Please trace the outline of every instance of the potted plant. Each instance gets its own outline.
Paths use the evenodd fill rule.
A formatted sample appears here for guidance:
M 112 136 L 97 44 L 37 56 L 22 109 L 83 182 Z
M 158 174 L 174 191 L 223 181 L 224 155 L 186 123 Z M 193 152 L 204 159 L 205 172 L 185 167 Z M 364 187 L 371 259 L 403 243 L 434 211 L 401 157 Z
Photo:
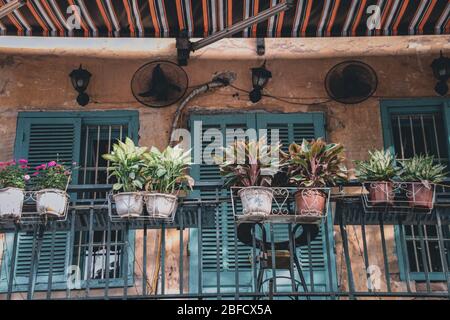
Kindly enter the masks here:
M 271 187 L 272 181 L 274 177 L 280 170 L 282 166 L 282 159 L 280 149 L 281 145 L 271 146 L 267 145 L 266 138 L 262 137 L 259 141 L 253 140 L 248 141 L 238 140 L 224 149 L 225 153 L 225 161 L 221 158 L 216 158 L 216 162 L 219 164 L 221 174 L 224 178 L 224 185 L 228 187 L 234 186 L 242 188 L 238 192 L 242 205 L 244 215 L 260 215 L 265 216 L 271 214 L 272 208 L 273 193 Z
M 327 200 L 327 196 L 323 188 L 334 185 L 347 179 L 347 171 L 343 163 L 345 159 L 343 155 L 344 149 L 342 145 L 333 143 L 327 144 L 323 139 L 319 138 L 320 139 L 308 141 L 304 139 L 301 145 L 293 143 L 289 146 L 288 173 L 291 182 L 296 184 L 299 189 L 295 194 L 297 212 L 301 215 L 315 215 L 320 216 L 324 213 Z
M 399 178 L 403 181 L 408 182 L 406 196 L 410 207 L 418 207 L 428 209 L 432 209 L 434 200 L 434 184 L 442 181 L 446 178 L 446 173 L 443 173 L 447 166 L 439 164 L 435 164 L 433 156 L 417 155 L 412 158 L 406 160 L 400 161 L 402 171 Z
M 33 175 L 34 185 L 36 200 L 37 213 L 51 215 L 58 217 L 64 216 L 65 214 L 68 202 L 68 196 L 66 192 L 71 176 L 71 171 L 65 168 L 65 166 L 54 161 L 50 161 L 50 162 L 42 164 L 36 167 L 36 171 Z
M 394 199 L 393 185 L 392 181 L 399 175 L 400 169 L 396 163 L 395 155 L 390 152 L 390 150 L 375 150 L 373 151 L 369 151 L 369 159 L 365 161 L 356 161 L 356 174 L 359 179 L 364 182 L 368 182 L 367 186 L 369 201 L 375 204 L 379 205 L 392 204 Z
M 185 151 L 178 145 L 174 147 L 168 146 L 165 150 L 161 151 L 157 147 L 152 147 L 149 152 L 144 154 L 145 163 L 144 165 L 143 174 L 145 181 L 145 191 L 144 198 L 148 214 L 154 218 L 170 218 L 177 208 L 179 192 L 187 187 L 192 188 L 194 184 L 193 178 L 186 174 L 190 164 L 190 151 Z
M 28 168 L 27 161 L 28 160 L 22 159 L 18 161 L 0 162 L 0 218 L 7 217 L 19 218 L 21 216 L 24 198 L 24 191 L 26 183 L 31 178 L 27 173 Z
M 113 149 L 111 153 L 102 155 L 104 159 L 110 162 L 108 169 L 110 176 L 116 178 L 116 182 L 113 186 L 113 191 L 119 192 L 113 195 L 113 197 L 116 207 L 117 214 L 122 217 L 137 217 L 141 215 L 143 211 L 143 199 L 141 191 L 144 185 L 144 179 L 142 175 L 142 171 L 144 164 L 144 160 L 143 156 L 146 152 L 148 148 L 136 146 L 132 140 L 127 137 L 124 142 L 119 141 L 113 145 Z

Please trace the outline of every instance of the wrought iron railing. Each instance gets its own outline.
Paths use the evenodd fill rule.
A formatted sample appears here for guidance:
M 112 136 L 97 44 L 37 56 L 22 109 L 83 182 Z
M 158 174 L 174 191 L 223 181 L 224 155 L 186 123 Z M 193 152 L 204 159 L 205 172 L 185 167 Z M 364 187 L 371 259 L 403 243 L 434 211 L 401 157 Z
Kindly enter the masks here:
M 267 223 L 245 224 L 244 229 L 235 222 L 229 194 L 216 183 L 199 183 L 193 197 L 181 199 L 174 222 L 139 220 L 111 220 L 105 199 L 88 200 L 74 195 L 82 193 L 109 192 L 111 185 L 87 185 L 71 186 L 69 190 L 73 197 L 65 220 L 23 224 L 11 222 L 0 224 L 2 243 L 0 299 L 254 299 L 356 299 L 364 297 L 375 298 L 450 298 L 449 250 L 450 246 L 450 210 L 447 199 L 447 190 L 438 189 L 435 207 L 430 214 L 392 214 L 388 210 L 377 212 L 365 212 L 359 195 L 348 196 L 334 189 L 331 196 L 331 209 L 319 226 L 292 222 L 281 225 Z M 64 244 L 68 250 L 61 250 L 61 245 L 56 242 L 64 231 L 68 235 Z M 243 232 L 248 232 L 245 243 L 240 241 L 238 235 Z

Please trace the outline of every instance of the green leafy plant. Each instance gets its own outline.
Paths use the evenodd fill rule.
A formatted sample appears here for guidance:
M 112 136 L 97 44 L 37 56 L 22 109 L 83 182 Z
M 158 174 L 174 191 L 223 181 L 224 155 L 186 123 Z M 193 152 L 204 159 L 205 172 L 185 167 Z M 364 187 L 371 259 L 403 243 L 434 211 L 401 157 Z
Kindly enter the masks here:
M 322 138 L 310 141 L 303 140 L 301 145 L 293 143 L 289 146 L 288 165 L 288 175 L 290 178 L 290 182 L 294 183 L 299 187 L 314 187 L 318 188 L 335 185 L 336 183 L 346 181 L 347 179 L 347 170 L 344 164 L 345 158 L 343 155 L 344 149 L 342 145 L 333 143 L 327 144 Z
M 51 189 L 57 189 L 65 191 L 70 180 L 71 175 L 71 171 L 67 169 L 63 164 L 59 164 L 55 161 L 51 161 L 40 165 L 35 168 L 37 170 L 33 174 L 34 190 Z
M 390 181 L 396 178 L 401 172 L 401 168 L 396 164 L 396 160 L 395 155 L 390 152 L 390 150 L 376 150 L 372 151 L 369 151 L 369 159 L 365 161 L 355 161 L 356 165 L 356 174 L 358 178 L 362 181 Z
M 145 191 L 171 194 L 177 193 L 180 189 L 192 188 L 194 184 L 194 179 L 185 173 L 190 166 L 190 150 L 185 151 L 178 145 L 174 147 L 169 146 L 161 152 L 157 147 L 152 147 L 149 152 L 143 154 L 144 162 L 143 175 L 145 182 Z
M 403 181 L 411 182 L 438 183 L 444 180 L 446 176 L 445 170 L 447 166 L 440 164 L 434 164 L 434 156 L 421 155 L 417 155 L 412 158 L 403 161 L 399 161 L 402 167 L 402 171 L 399 178 Z
M 0 162 L 0 188 L 4 188 L 11 187 L 15 188 L 24 189 L 26 185 L 26 182 L 30 180 L 30 176 L 27 173 L 28 169 L 29 169 L 28 165 L 28 161 L 24 159 L 20 159 L 18 162 L 14 161 Z
M 249 141 L 238 140 L 224 149 L 225 159 L 221 157 L 216 157 L 216 162 L 220 167 L 220 172 L 224 179 L 225 186 L 235 186 L 244 187 L 257 186 L 270 187 L 274 177 L 280 170 L 283 165 L 281 148 L 281 144 L 273 146 L 267 144 L 266 137 L 262 137 L 257 141 L 253 140 Z
M 132 140 L 127 137 L 124 142 L 119 141 L 113 145 L 113 149 L 111 153 L 102 155 L 104 159 L 110 162 L 108 169 L 110 173 L 110 177 L 114 177 L 118 180 L 113 186 L 113 190 L 117 191 L 122 190 L 125 192 L 135 192 L 144 188 L 144 179 L 142 172 L 144 165 L 144 155 L 147 151 L 147 147 L 142 147 L 136 146 Z

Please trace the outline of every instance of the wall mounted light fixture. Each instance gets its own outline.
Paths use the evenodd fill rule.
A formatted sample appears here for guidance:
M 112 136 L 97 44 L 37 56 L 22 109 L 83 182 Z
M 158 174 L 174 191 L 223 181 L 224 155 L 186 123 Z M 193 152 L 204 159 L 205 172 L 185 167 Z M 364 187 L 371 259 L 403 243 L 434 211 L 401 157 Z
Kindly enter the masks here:
M 431 66 L 433 70 L 434 76 L 438 81 L 435 87 L 435 91 L 440 95 L 443 96 L 447 94 L 449 89 L 447 83 L 447 82 L 450 77 L 450 58 L 444 57 L 441 50 L 440 57 L 435 59 L 432 63 Z
M 89 96 L 85 92 L 89 83 L 90 77 L 91 77 L 91 73 L 85 69 L 83 69 L 81 63 L 79 69 L 74 69 L 69 75 L 71 79 L 72 84 L 74 88 L 79 94 L 77 98 L 77 102 L 80 106 L 84 106 L 88 104 L 89 102 Z
M 255 68 L 251 68 L 253 89 L 249 94 L 250 101 L 254 103 L 255 103 L 261 100 L 262 94 L 261 92 L 264 87 L 272 76 L 271 72 L 265 68 L 265 61 L 264 63 L 261 67 Z

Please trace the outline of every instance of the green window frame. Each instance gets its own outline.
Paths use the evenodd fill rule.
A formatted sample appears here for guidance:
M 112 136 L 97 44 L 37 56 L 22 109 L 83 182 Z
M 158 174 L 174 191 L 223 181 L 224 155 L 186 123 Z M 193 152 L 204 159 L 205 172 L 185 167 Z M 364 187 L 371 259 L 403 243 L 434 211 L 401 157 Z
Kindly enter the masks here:
M 325 137 L 325 122 L 324 113 L 293 113 L 285 114 L 263 113 L 247 113 L 210 115 L 194 114 L 190 116 L 190 127 L 193 134 L 192 143 L 193 148 L 201 133 L 194 130 L 195 121 L 201 121 L 203 130 L 214 128 L 219 129 L 224 135 L 227 128 L 256 129 L 279 129 L 281 142 L 286 148 L 288 143 L 304 138 L 312 138 Z M 215 227 L 211 230 L 203 230 L 201 242 L 203 255 L 199 258 L 199 229 L 191 229 L 189 247 L 190 256 L 189 289 L 190 293 L 199 293 L 199 262 L 203 266 L 201 289 L 203 293 L 210 293 L 217 292 L 216 259 L 216 248 Z M 220 292 L 235 292 L 235 253 L 234 242 L 230 245 L 230 241 L 234 240 L 234 233 L 232 212 L 229 204 L 223 203 L 220 209 L 219 222 L 221 227 L 220 234 L 221 257 L 220 262 Z M 312 246 L 320 251 L 314 251 L 315 258 L 322 263 L 313 266 L 314 276 L 314 286 L 316 291 L 332 291 L 337 290 L 337 281 L 336 260 L 334 252 L 325 252 L 325 234 L 329 236 L 328 240 L 330 248 L 334 248 L 333 223 L 328 223 L 328 232 L 321 233 L 322 239 L 312 241 Z M 247 292 L 252 290 L 252 278 L 248 256 L 252 249 L 237 243 L 237 261 L 239 265 L 239 292 Z M 196 181 L 222 182 L 218 169 L 214 166 L 197 164 L 192 167 L 191 174 Z M 287 229 L 280 225 L 279 230 L 275 230 L 274 237 L 280 236 Z M 206 192 L 200 196 L 214 198 L 216 191 Z M 300 259 L 302 264 L 308 264 L 307 260 L 302 258 L 302 250 L 298 249 Z M 229 196 L 229 190 L 221 189 L 220 196 Z M 305 268 L 304 273 L 309 282 L 309 270 Z M 286 289 L 280 285 L 278 291 Z M 276 273 L 281 276 L 284 271 Z M 327 269 L 330 264 L 332 270 Z
M 57 153 L 60 158 L 66 163 L 75 162 L 80 163 L 82 134 L 81 129 L 83 125 L 127 125 L 128 131 L 123 134 L 138 142 L 139 120 L 139 113 L 134 110 L 119 110 L 117 111 L 67 112 L 22 112 L 18 113 L 14 154 L 16 159 L 28 158 L 32 164 L 49 160 L 45 157 L 54 157 L 53 152 Z M 62 290 L 66 289 L 68 266 L 74 246 L 74 235 L 69 232 L 49 232 L 44 234 L 43 243 L 35 289 L 36 291 L 47 290 L 51 247 L 53 247 L 54 255 L 52 278 L 52 290 Z M 19 232 L 15 268 L 13 291 L 26 291 L 28 286 L 29 278 L 26 271 L 29 267 L 28 252 L 31 257 L 31 249 L 33 245 L 33 236 Z M 2 260 L 0 283 L 0 291 L 6 291 L 10 268 L 14 234 L 8 233 L 5 238 L 5 244 L 6 250 Z M 134 285 L 134 255 L 128 254 L 128 285 Z M 97 279 L 90 279 L 89 284 L 90 288 L 102 288 L 105 284 L 105 280 Z M 109 287 L 119 287 L 124 285 L 124 277 L 113 279 L 109 283 Z M 132 248 L 135 243 L 135 232 L 129 232 L 128 241 Z M 78 172 L 72 176 L 72 184 L 78 184 Z M 81 288 L 85 287 L 86 280 L 81 279 Z M 70 194 L 71 198 L 76 198 L 77 194 Z M 30 149 L 31 142 L 35 145 L 34 149 Z M 36 132 L 35 136 L 31 136 L 31 132 Z
M 446 98 L 422 98 L 418 99 L 380 100 L 381 119 L 384 145 L 385 148 L 398 153 L 394 146 L 394 136 L 391 119 L 392 115 L 407 115 L 432 114 L 441 113 L 443 121 L 444 132 L 440 133 L 445 136 L 446 145 L 445 146 L 449 165 L 450 163 L 450 99 Z M 400 278 L 403 282 L 408 279 L 407 272 L 410 280 L 419 281 L 425 281 L 426 277 L 425 272 L 419 272 L 411 271 L 409 266 L 406 265 L 406 261 L 409 261 L 405 255 L 405 250 L 402 250 L 402 244 L 399 226 L 395 224 L 394 229 L 395 249 L 398 259 Z M 430 281 L 445 281 L 445 272 L 436 272 L 428 271 L 428 277 Z

